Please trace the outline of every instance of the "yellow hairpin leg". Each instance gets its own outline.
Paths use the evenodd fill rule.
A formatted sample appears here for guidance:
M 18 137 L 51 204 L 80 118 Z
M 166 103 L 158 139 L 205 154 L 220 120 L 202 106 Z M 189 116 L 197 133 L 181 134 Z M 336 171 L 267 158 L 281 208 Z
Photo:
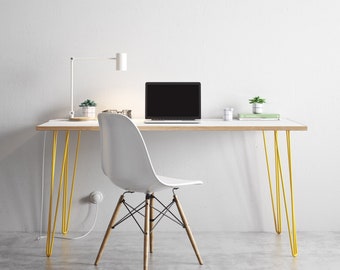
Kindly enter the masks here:
M 62 230 L 61 230 L 63 235 L 66 235 L 68 231 L 67 224 L 67 205 L 68 185 L 68 170 L 69 150 L 69 132 L 70 131 L 66 132 L 65 141 L 64 158 L 63 158 L 61 175 L 60 178 L 60 183 L 63 187 L 63 191 L 62 210 Z M 58 196 L 57 205 L 59 202 L 59 193 Z
M 67 233 L 69 229 L 70 224 L 70 220 L 72 204 L 73 198 L 74 190 L 76 175 L 78 159 L 79 149 L 80 147 L 81 131 L 78 131 L 78 135 L 77 140 L 76 150 L 75 154 L 73 172 L 72 181 L 70 194 L 68 207 L 67 216 L 67 217 L 65 216 L 66 221 L 65 226 L 65 232 Z
M 61 169 L 59 185 L 58 192 L 55 209 L 54 216 L 53 227 L 52 224 L 52 219 L 53 197 L 54 187 L 55 169 L 57 149 L 57 142 L 58 132 L 54 130 L 53 135 L 52 155 L 51 174 L 50 201 L 47 232 L 46 253 L 48 257 L 52 255 L 53 248 L 54 242 L 54 237 L 56 229 L 56 225 L 59 207 L 59 203 L 62 191 L 63 192 L 62 215 L 62 233 L 65 234 L 68 232 L 69 226 L 70 213 L 71 209 L 76 171 L 80 141 L 80 130 L 78 133 L 78 140 L 76 150 L 73 173 L 71 191 L 69 201 L 69 205 L 67 200 L 68 186 L 68 171 L 69 151 L 69 147 L 70 133 L 68 130 L 65 135 L 65 143 Z
M 270 189 L 271 202 L 275 228 L 276 231 L 279 235 L 281 232 L 281 208 L 279 192 L 280 190 L 278 184 L 276 180 L 276 202 L 277 204 L 275 206 L 275 202 L 273 192 L 273 187 L 272 183 L 270 167 L 268 153 L 266 136 L 264 131 L 261 133 L 263 134 L 264 146 L 266 161 L 267 172 L 269 185 Z M 274 163 L 277 164 L 277 162 Z M 277 176 L 276 179 L 277 181 Z
M 274 219 L 275 229 L 278 234 L 280 234 L 282 230 L 281 219 L 281 194 L 282 194 L 285 210 L 286 217 L 291 249 L 292 254 L 295 258 L 298 254 L 297 238 L 296 227 L 294 197 L 292 170 L 291 148 L 290 137 L 290 131 L 286 131 L 287 149 L 287 154 L 289 173 L 290 182 L 291 214 L 291 221 L 289 214 L 284 182 L 282 171 L 281 159 L 280 155 L 278 137 L 278 131 L 274 131 L 274 146 L 275 166 L 276 188 L 276 205 L 275 205 L 272 185 L 270 168 L 268 155 L 267 144 L 266 136 L 264 130 L 263 132 L 264 148 L 265 152 L 267 169 L 271 200 L 272 204 L 272 208 Z
M 281 161 L 280 156 L 278 144 L 278 132 L 274 130 L 274 146 L 275 166 L 275 171 L 276 189 L 276 193 L 277 221 L 277 228 L 276 230 L 278 234 L 281 234 L 282 230 L 282 221 L 281 206 L 280 187 L 280 181 L 282 181 Z
M 292 166 L 291 147 L 290 132 L 291 131 L 286 131 L 287 151 L 288 159 L 289 175 L 290 185 L 291 201 L 291 205 L 292 227 L 289 231 L 290 241 L 292 252 L 292 254 L 294 257 L 298 255 L 297 233 L 296 226 L 295 212 L 294 193 L 293 183 Z
M 51 173 L 50 194 L 49 208 L 48 221 L 47 235 L 46 248 L 46 255 L 47 257 L 51 256 L 53 248 L 54 238 L 54 233 L 53 236 L 51 230 L 52 214 L 53 200 L 54 182 L 55 170 L 57 143 L 58 131 L 54 131 L 53 134 L 52 152 L 51 165 Z

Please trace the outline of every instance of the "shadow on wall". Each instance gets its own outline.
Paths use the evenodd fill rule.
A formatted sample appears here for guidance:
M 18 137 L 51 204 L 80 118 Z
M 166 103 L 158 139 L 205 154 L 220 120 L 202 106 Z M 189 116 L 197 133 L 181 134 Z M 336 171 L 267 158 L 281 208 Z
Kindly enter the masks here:
M 41 194 L 41 187 L 43 147 L 44 133 L 34 131 L 33 128 L 27 128 L 13 133 L 9 133 L 2 137 L 0 145 L 1 149 L 0 170 L 0 215 L 5 218 L 0 218 L 0 227 L 2 231 L 26 231 L 33 232 L 40 228 Z M 47 216 L 47 203 L 46 199 L 49 193 L 50 167 L 50 154 L 51 136 L 47 136 L 46 141 L 45 170 L 45 186 L 44 190 L 45 198 L 44 216 Z M 60 162 L 58 159 L 56 167 L 55 184 L 54 190 L 58 190 Z M 63 147 L 63 133 L 58 142 L 58 154 L 60 154 Z M 89 204 L 88 196 L 79 199 L 79 204 Z M 90 207 L 87 215 L 83 221 L 89 220 L 90 211 Z M 44 229 L 47 224 L 43 224 Z
M 14 132 L 10 132 L 1 136 L 0 141 L 0 214 L 2 218 L 0 220 L 0 228 L 4 231 L 33 231 L 38 225 L 40 213 L 41 175 L 41 167 L 42 139 L 41 134 L 36 133 L 33 126 L 28 128 L 18 129 Z
M 265 161 L 263 155 L 261 136 L 255 132 L 204 132 L 185 132 L 167 133 L 161 132 L 143 133 L 147 145 L 156 171 L 160 174 L 186 178 L 203 180 L 204 184 L 201 189 L 194 190 L 198 197 L 189 196 L 189 200 L 196 200 L 196 206 L 205 212 L 205 218 L 203 222 L 199 216 L 200 231 L 208 228 L 212 230 L 222 230 L 226 228 L 234 230 L 264 230 L 268 227 L 264 222 L 267 216 L 265 210 L 271 206 L 266 193 L 267 184 L 264 172 Z M 205 220 L 214 220 L 214 224 L 205 224 Z M 263 208 L 263 199 L 268 203 Z M 184 204 L 188 198 L 182 198 Z M 218 215 L 223 211 L 224 215 Z M 261 194 L 264 193 L 265 199 Z
M 13 121 L 9 127 L 0 130 L 0 214 L 2 218 L 0 220 L 0 230 L 5 231 L 36 231 L 40 226 L 41 181 L 42 161 L 43 144 L 44 132 L 36 132 L 35 125 L 45 122 L 49 119 L 57 118 L 58 115 L 63 115 L 66 110 L 55 105 L 57 108 L 50 108 L 46 110 L 42 108 L 40 112 L 35 112 L 33 117 L 21 116 L 27 120 L 22 124 L 17 124 Z M 28 115 L 32 115 L 32 112 L 28 111 Z
M 192 222 L 200 224 L 196 229 L 203 230 L 226 229 L 221 225 L 225 223 L 228 228 L 235 229 L 262 230 L 266 225 L 262 223 L 264 218 L 262 211 L 270 207 L 266 194 L 264 200 L 261 191 L 266 182 L 261 180 L 264 171 L 256 169 L 262 164 L 263 156 L 258 154 L 261 137 L 253 134 L 209 132 L 195 133 L 170 133 L 155 132 L 144 133 L 155 167 L 160 174 L 175 176 L 191 179 L 203 179 L 205 184 L 187 197 L 183 196 L 183 204 L 187 200 L 196 200 L 200 209 L 204 209 L 207 218 L 203 222 L 200 214 L 193 212 Z M 0 169 L 0 231 L 37 231 L 40 225 L 41 178 L 43 141 L 43 132 L 36 132 L 33 127 L 19 129 L 1 136 L 0 143 L 1 150 Z M 85 194 L 97 188 L 106 186 L 107 180 L 100 169 L 99 149 L 99 135 L 95 132 L 89 132 L 82 138 L 80 154 L 81 158 L 78 169 L 77 179 L 87 179 L 83 184 L 77 186 L 78 194 Z M 51 136 L 48 136 L 46 143 L 46 153 L 45 168 L 50 166 L 50 145 Z M 221 220 L 214 225 L 208 220 L 213 220 L 220 211 L 226 211 L 226 215 L 217 215 Z M 63 148 L 63 133 L 58 144 L 58 148 Z M 104 206 L 112 207 L 112 201 L 108 199 Z M 86 159 L 86 153 L 99 156 Z M 268 207 L 262 209 L 263 201 L 268 202 Z M 56 174 L 56 187 L 59 180 L 59 174 Z M 77 203 L 84 204 L 84 200 L 80 199 Z M 49 173 L 46 169 L 45 178 L 47 179 Z M 223 207 L 215 210 L 214 205 Z M 105 225 L 100 225 L 105 229 L 107 225 L 105 221 Z M 47 214 L 44 208 L 44 217 Z

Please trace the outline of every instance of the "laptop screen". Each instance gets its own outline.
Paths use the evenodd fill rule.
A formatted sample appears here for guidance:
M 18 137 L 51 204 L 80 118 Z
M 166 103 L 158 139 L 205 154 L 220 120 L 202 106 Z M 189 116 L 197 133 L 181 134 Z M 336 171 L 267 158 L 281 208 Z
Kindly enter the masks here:
M 155 120 L 192 120 L 201 118 L 201 86 L 200 82 L 147 82 L 145 86 L 145 118 Z

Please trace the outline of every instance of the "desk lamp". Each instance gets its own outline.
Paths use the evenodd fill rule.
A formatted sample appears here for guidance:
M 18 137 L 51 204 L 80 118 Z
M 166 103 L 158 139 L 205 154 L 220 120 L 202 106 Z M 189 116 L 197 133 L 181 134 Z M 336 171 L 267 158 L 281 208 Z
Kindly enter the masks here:
M 75 115 L 73 102 L 74 92 L 74 81 L 73 77 L 74 71 L 74 61 L 77 60 L 115 60 L 116 62 L 116 70 L 119 71 L 126 71 L 127 69 L 127 54 L 125 53 L 116 53 L 116 57 L 103 58 L 93 57 L 82 57 L 76 58 L 72 57 L 70 58 L 71 64 L 71 89 L 70 96 L 71 110 L 69 114 L 70 119 L 74 118 Z

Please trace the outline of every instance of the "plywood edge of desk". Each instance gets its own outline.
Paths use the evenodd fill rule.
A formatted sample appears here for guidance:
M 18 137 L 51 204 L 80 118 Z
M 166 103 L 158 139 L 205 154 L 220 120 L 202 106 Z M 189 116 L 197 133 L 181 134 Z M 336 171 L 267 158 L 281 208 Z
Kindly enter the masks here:
M 88 126 L 81 127 L 81 126 L 44 126 L 36 126 L 36 131 L 99 131 L 99 127 L 97 126 L 90 127 Z
M 138 126 L 139 130 L 142 131 L 307 131 L 307 126 L 253 126 L 255 127 L 247 126 Z
M 226 127 L 216 126 L 138 126 L 140 131 L 289 131 L 307 131 L 307 126 L 262 126 L 258 127 L 254 126 L 255 127 L 243 126 L 230 126 Z M 60 126 L 36 126 L 36 131 L 100 131 L 98 126 L 89 127 L 89 126 L 84 127 Z

